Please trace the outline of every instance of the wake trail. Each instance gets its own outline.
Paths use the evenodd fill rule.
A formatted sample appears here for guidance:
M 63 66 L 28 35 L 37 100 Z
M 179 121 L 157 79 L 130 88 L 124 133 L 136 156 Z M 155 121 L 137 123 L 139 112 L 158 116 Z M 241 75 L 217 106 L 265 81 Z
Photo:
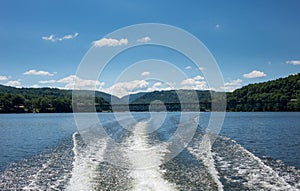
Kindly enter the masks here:
M 237 183 L 243 185 L 245 189 L 256 190 L 300 190 L 294 187 L 285 181 L 285 179 L 281 176 L 269 166 L 265 164 L 262 160 L 249 151 L 244 148 L 240 145 L 234 141 L 225 137 L 221 137 L 216 140 L 214 147 L 216 164 L 217 163 L 217 167 L 220 173 L 224 178 L 225 182 L 229 187 Z
M 176 190 L 173 185 L 163 178 L 163 172 L 160 168 L 163 158 L 164 153 L 167 151 L 167 146 L 162 144 L 153 146 L 148 143 L 147 130 L 147 122 L 138 122 L 135 126 L 133 132 L 133 136 L 129 137 L 128 142 L 127 155 L 132 169 L 130 175 L 133 179 L 134 186 L 134 190 L 139 191 L 167 191 Z
M 74 155 L 73 169 L 71 173 L 71 178 L 67 190 L 94 190 L 97 186 L 94 180 L 97 175 L 97 168 L 99 163 L 103 161 L 107 143 L 105 139 L 95 139 L 93 144 L 83 145 L 82 140 L 80 142 L 79 133 L 77 132 L 73 134 L 73 141 L 74 145 L 73 149 Z
M 188 149 L 192 155 L 193 154 L 198 160 L 201 160 L 211 176 L 214 182 L 217 186 L 218 191 L 223 191 L 223 186 L 220 180 L 219 181 L 220 178 L 218 174 L 218 171 L 216 170 L 215 163 L 213 156 L 211 143 L 210 139 L 209 134 L 205 134 L 202 138 L 202 140 L 201 142 L 197 142 L 193 147 L 189 147 Z

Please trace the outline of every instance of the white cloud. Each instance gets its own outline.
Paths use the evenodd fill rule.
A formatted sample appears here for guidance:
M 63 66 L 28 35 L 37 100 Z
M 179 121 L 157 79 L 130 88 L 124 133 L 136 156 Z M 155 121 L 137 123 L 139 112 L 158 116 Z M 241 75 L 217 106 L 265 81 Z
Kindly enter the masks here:
M 155 83 L 151 86 L 152 87 L 147 88 L 146 92 L 158 91 L 169 90 L 175 89 L 174 88 L 174 84 L 167 82 L 161 83 L 163 82 L 157 82 Z
M 42 37 L 43 40 L 55 42 L 56 40 L 55 36 L 52 34 L 51 35 Z
M 131 93 L 135 93 L 147 88 L 149 84 L 150 83 L 145 80 L 132 80 L 134 81 L 124 82 L 119 82 L 106 89 L 100 89 L 100 90 L 114 95 L 120 97 L 122 97 Z
M 187 70 L 191 69 L 191 66 L 186 66 L 185 69 Z
M 144 71 L 146 72 L 142 72 L 141 75 L 144 76 L 149 76 L 150 74 L 150 72 Z
M 75 75 L 71 75 L 56 81 L 56 82 L 60 83 L 65 84 L 64 89 L 68 89 L 85 90 L 98 90 L 98 89 L 103 87 L 105 84 L 104 82 L 100 82 L 96 80 L 96 81 L 94 80 L 82 79 L 78 77 Z
M 193 78 L 189 78 L 184 80 L 180 83 L 183 85 L 192 85 L 196 82 L 195 81 Z
M 40 84 L 48 84 L 55 83 L 57 81 L 55 80 L 46 80 L 44 81 L 39 81 Z
M 287 63 L 285 64 L 299 65 L 300 65 L 300 60 L 290 60 L 285 62 Z
M 255 70 L 252 71 L 252 72 L 245 74 L 243 74 L 243 77 L 246 78 L 261 78 L 266 76 L 267 75 L 263 72 Z
M 54 76 L 55 73 L 49 73 L 51 72 L 41 70 L 39 71 L 32 69 L 34 70 L 29 70 L 23 73 L 25 75 L 32 75 L 47 76 Z
M 57 81 L 57 82 L 62 83 L 75 83 L 75 80 L 78 79 L 80 79 L 75 75 L 72 75 L 68 76 Z
M 183 85 L 182 89 L 184 89 L 205 90 L 209 89 L 207 85 L 207 83 L 204 79 L 204 77 L 197 75 L 199 76 L 193 77 L 195 78 L 190 78 L 186 79 L 181 82 L 181 85 Z
M 231 92 L 235 90 L 236 89 L 240 88 L 242 85 L 242 81 L 241 79 L 237 79 L 235 80 L 230 80 L 230 81 L 225 83 L 224 85 L 225 87 L 223 88 L 221 88 L 227 92 Z
M 32 88 L 39 88 L 41 87 L 37 84 L 35 84 L 30 87 Z
M 153 84 L 153 87 L 159 87 L 163 85 L 161 82 L 155 82 L 157 83 Z
M 9 79 L 9 77 L 7 76 L 0 76 L 0 81 L 4 81 Z
M 200 71 L 204 71 L 206 69 L 204 67 L 200 67 L 198 68 Z
M 68 40 L 76 38 L 76 37 L 80 34 L 76 32 L 74 35 L 70 34 L 64 36 L 60 38 L 58 38 L 59 41 Z
M 204 77 L 199 75 L 195 77 L 192 79 L 199 80 L 204 80 Z
M 146 43 L 152 40 L 151 39 L 151 38 L 147 36 L 142 38 L 141 38 L 136 41 L 142 43 Z
M 79 78 L 75 75 L 71 75 L 56 81 L 54 82 L 58 83 L 65 84 L 64 86 L 58 88 L 64 89 L 79 90 L 77 89 L 84 90 L 93 90 L 105 92 L 119 97 L 122 97 L 129 94 L 141 92 L 146 92 L 158 90 L 169 90 L 174 89 L 173 86 L 175 84 L 167 83 L 169 82 L 165 83 L 158 82 L 154 83 L 150 88 L 149 84 L 150 85 L 148 81 L 144 80 L 135 80 L 123 82 L 118 82 L 109 87 L 104 87 L 105 83 L 103 82 L 96 81 L 92 80 L 84 80 Z M 47 81 L 39 81 L 42 82 L 49 82 Z M 76 85 L 75 87 L 75 83 L 76 81 Z
M 120 39 L 120 40 L 109 38 L 104 38 L 93 42 L 93 45 L 96 47 L 103 47 L 105 46 L 112 47 L 126 45 L 128 44 L 128 39 L 124 38 Z
M 75 32 L 77 33 L 72 34 L 74 35 L 70 34 L 65 35 L 62 37 L 55 37 L 55 35 L 51 34 L 52 35 L 42 37 L 43 40 L 54 42 L 58 41 L 69 40 L 76 38 L 79 34 L 80 33 Z
M 19 88 L 21 87 L 21 83 L 20 80 L 13 80 L 15 81 L 10 81 L 5 84 L 5 85 L 10 86 L 16 87 Z
M 216 24 L 215 27 L 217 29 L 219 29 L 221 27 L 220 24 Z

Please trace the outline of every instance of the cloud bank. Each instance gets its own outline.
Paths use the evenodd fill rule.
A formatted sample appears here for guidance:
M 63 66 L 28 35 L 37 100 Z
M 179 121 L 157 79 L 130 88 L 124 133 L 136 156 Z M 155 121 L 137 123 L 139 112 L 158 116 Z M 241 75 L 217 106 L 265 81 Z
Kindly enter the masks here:
M 10 81 L 5 84 L 7 86 L 11 86 L 19 88 L 21 87 L 21 83 L 20 80 L 12 80 L 14 81 Z
M 9 77 L 7 76 L 0 76 L 0 81 L 4 81 L 9 79 Z
M 54 73 L 51 73 L 47 71 L 40 70 L 40 71 L 33 69 L 31 70 L 29 70 L 23 73 L 25 75 L 31 75 L 46 76 L 54 76 Z
M 286 61 L 286 64 L 296 65 L 300 65 L 300 60 L 288 60 L 290 61 Z
M 267 75 L 263 72 L 255 70 L 252 71 L 252 72 L 245 74 L 243 74 L 243 77 L 246 78 L 261 78 L 266 76 Z
M 96 47 L 105 47 L 103 46 L 112 47 L 126 45 L 128 44 L 128 39 L 124 38 L 120 39 L 121 40 L 110 38 L 104 38 L 93 42 L 93 45 Z

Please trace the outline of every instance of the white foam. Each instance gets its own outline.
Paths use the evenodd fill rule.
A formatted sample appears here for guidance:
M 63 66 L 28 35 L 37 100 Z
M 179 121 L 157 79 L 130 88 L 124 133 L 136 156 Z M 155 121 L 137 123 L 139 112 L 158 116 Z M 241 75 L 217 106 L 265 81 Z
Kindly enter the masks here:
M 261 170 L 254 171 L 256 170 L 254 168 L 252 173 L 248 176 L 249 178 L 249 184 L 255 185 L 257 182 L 258 177 L 264 176 L 266 180 L 271 179 L 276 179 L 277 185 L 270 184 L 268 181 L 261 182 L 264 186 L 265 188 L 269 188 L 273 190 L 283 190 L 281 189 L 288 190 L 295 190 L 297 189 L 292 187 L 283 179 L 285 178 L 280 177 L 271 167 L 264 164 L 262 160 L 257 157 L 252 153 L 241 146 L 240 147 L 241 149 L 250 156 L 256 161 L 257 161 Z M 270 177 L 268 176 L 271 175 Z
M 54 160 L 50 155 L 46 155 L 48 156 L 48 160 L 39 168 L 35 174 L 29 176 L 29 184 L 23 187 L 22 190 L 43 190 L 45 185 L 39 185 L 41 182 L 41 178 L 45 177 L 46 172 L 48 177 L 48 175 L 50 175 L 51 176 L 58 172 L 51 172 L 52 173 L 48 174 L 49 173 L 48 169 L 56 163 L 57 162 L 54 157 Z M 66 173 L 63 173 L 63 176 L 55 176 L 55 181 L 52 180 L 50 184 L 48 184 L 48 186 L 54 189 L 58 188 L 60 185 L 67 181 L 68 177 Z
M 151 190 L 155 191 L 157 190 L 164 191 L 175 190 L 174 186 L 167 181 L 162 177 L 162 172 L 159 167 L 163 158 L 164 153 L 167 152 L 166 145 L 162 145 L 152 146 L 147 143 L 147 122 L 140 122 L 134 127 L 133 136 L 129 138 L 128 143 L 127 155 L 129 159 L 132 166 L 132 170 L 130 175 L 134 178 L 134 189 L 138 191 L 146 191 Z
M 265 190 L 298 190 L 286 182 L 283 177 L 280 177 L 277 172 L 276 172 L 269 166 L 265 164 L 262 160 L 246 149 L 231 139 L 234 148 L 232 148 L 237 156 L 234 158 L 228 161 L 228 159 L 223 160 L 223 157 L 217 157 L 217 160 L 220 160 L 221 168 L 225 168 L 226 171 L 228 167 L 232 167 L 238 176 L 242 176 L 243 178 L 247 180 L 244 184 L 250 189 L 254 189 L 258 187 Z M 230 155 L 232 153 L 226 153 Z M 237 157 L 243 157 L 239 159 Z
M 85 147 L 83 149 L 79 149 L 78 141 L 75 137 L 79 134 L 74 132 L 73 137 L 73 142 L 74 146 L 73 147 L 74 157 L 73 168 L 71 173 L 71 177 L 67 190 L 73 191 L 74 190 L 94 190 L 95 185 L 94 184 L 93 179 L 96 177 L 97 173 L 97 167 L 100 162 L 103 161 L 103 157 L 105 152 L 106 146 L 107 143 L 105 139 L 97 139 L 93 141 Z
M 40 175 L 41 175 L 44 170 L 48 168 L 48 167 L 51 162 L 49 159 L 47 162 L 43 164 L 41 168 L 33 175 L 32 176 L 31 178 L 30 176 L 30 183 L 22 188 L 24 190 L 38 190 L 39 188 L 39 186 L 37 184 L 37 180 Z
M 213 180 L 216 184 L 218 188 L 218 191 L 223 191 L 223 186 L 220 180 L 219 179 L 218 172 L 215 167 L 215 163 L 212 152 L 211 151 L 211 144 L 210 139 L 208 134 L 205 134 L 202 139 L 202 142 L 197 142 L 199 143 L 194 146 L 196 148 L 193 148 L 189 147 L 188 150 L 198 159 L 202 160 L 204 164 L 208 170 Z

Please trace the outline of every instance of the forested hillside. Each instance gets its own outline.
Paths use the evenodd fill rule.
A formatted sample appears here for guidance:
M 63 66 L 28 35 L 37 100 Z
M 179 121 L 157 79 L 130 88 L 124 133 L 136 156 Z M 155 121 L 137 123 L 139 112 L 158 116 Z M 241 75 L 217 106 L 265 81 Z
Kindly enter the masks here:
M 62 90 L 54 88 L 17 88 L 0 85 L 0 113 L 13 113 L 36 112 L 48 113 L 51 112 L 72 112 L 72 91 L 68 90 Z M 101 110 L 110 111 L 111 109 L 110 104 L 102 98 L 106 96 L 107 99 L 109 99 L 109 95 L 101 92 L 97 92 L 95 100 L 96 106 L 97 111 L 103 111 Z M 103 97 L 99 96 L 103 94 Z
M 279 79 L 261 83 L 253 84 L 248 85 L 236 90 L 233 92 L 228 94 L 227 99 L 227 107 L 229 111 L 300 111 L 300 73 L 289 76 L 285 78 L 279 78 Z
M 140 106 L 144 105 L 148 107 L 151 103 L 155 103 L 155 101 L 159 101 L 165 104 L 167 110 L 170 111 L 179 111 L 183 110 L 190 111 L 200 111 L 198 110 L 204 111 L 209 110 L 211 106 L 211 93 L 217 93 L 212 91 L 206 90 L 169 90 L 167 91 L 156 91 L 147 93 L 143 93 L 143 95 L 134 100 L 132 100 L 131 105 L 131 109 L 135 111 L 145 110 Z M 181 107 L 185 107 L 185 109 L 183 108 Z
M 300 72 L 298 74 L 266 82 L 248 85 L 236 90 L 231 93 L 227 93 L 227 111 L 300 111 Z M 129 108 L 124 103 L 125 98 L 130 101 L 130 110 L 135 111 L 148 111 L 151 104 L 157 107 L 156 110 L 166 109 L 169 111 L 209 111 L 211 107 L 211 94 L 216 95 L 213 97 L 218 98 L 218 95 L 222 96 L 222 93 L 208 90 L 196 90 L 197 99 L 192 95 L 195 91 L 189 90 L 171 90 L 167 91 L 163 91 L 145 92 L 126 96 L 121 99 L 106 93 L 100 92 L 95 92 L 95 102 L 97 111 L 112 111 L 110 103 L 116 104 L 120 106 L 115 107 L 116 111 L 122 111 Z M 0 85 L 0 113 L 46 112 L 72 112 L 72 90 L 62 90 L 54 88 L 17 88 Z M 77 105 L 80 111 L 90 111 L 90 106 L 94 103 L 89 103 L 91 99 L 86 99 L 79 95 Z M 165 108 L 161 107 L 163 102 Z M 86 91 L 81 91 L 82 95 Z M 180 95 L 181 99 L 177 96 Z
M 300 73 L 297 74 L 288 76 L 288 77 L 261 83 L 247 85 L 231 93 L 227 93 L 227 110 L 230 111 L 300 111 Z M 188 98 L 190 97 L 191 90 L 172 90 L 168 91 L 157 91 L 146 93 L 132 101 L 133 107 L 132 105 L 133 110 L 137 111 L 142 108 L 138 108 L 133 104 L 140 104 L 137 106 L 143 106 L 142 104 L 148 105 L 155 100 L 159 100 L 164 103 L 169 111 L 176 111 L 181 110 L 179 99 L 177 95 L 180 94 Z M 209 111 L 211 106 L 211 94 L 215 94 L 218 97 L 219 92 L 211 91 L 206 91 L 196 90 L 198 98 L 199 104 L 195 104 L 191 107 L 190 105 L 188 110 L 199 111 Z M 192 99 L 184 101 L 191 103 L 197 101 Z

